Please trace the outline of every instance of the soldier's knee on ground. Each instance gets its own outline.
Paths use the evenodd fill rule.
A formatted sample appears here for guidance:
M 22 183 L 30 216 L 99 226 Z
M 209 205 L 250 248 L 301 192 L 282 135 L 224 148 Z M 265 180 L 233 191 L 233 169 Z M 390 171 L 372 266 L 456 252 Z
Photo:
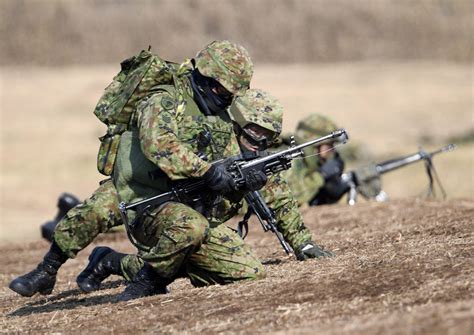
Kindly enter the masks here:
M 262 279 L 266 278 L 267 274 L 265 269 L 261 263 L 259 263 L 258 266 L 255 267 L 255 275 L 253 279 L 255 280 Z
M 247 268 L 247 270 L 245 274 L 241 274 L 245 281 L 246 280 L 256 280 L 263 279 L 267 276 L 266 271 L 264 267 L 260 261 L 256 259 L 251 263 L 247 264 L 246 270 Z
M 168 203 L 162 210 L 151 216 L 155 219 L 144 223 L 144 229 L 154 233 L 157 239 L 150 239 L 151 243 L 148 245 L 152 248 L 141 254 L 143 260 L 149 263 L 157 274 L 164 278 L 173 278 L 190 255 L 204 243 L 208 234 L 209 224 L 206 218 L 198 212 L 183 204 L 179 203 Z

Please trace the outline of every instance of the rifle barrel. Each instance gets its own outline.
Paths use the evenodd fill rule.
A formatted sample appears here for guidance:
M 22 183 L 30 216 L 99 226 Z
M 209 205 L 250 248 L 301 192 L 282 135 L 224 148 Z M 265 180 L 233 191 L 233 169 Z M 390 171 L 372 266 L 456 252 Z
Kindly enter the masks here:
M 340 129 L 335 131 L 330 134 L 307 142 L 294 146 L 282 151 L 276 152 L 267 156 L 247 162 L 241 165 L 241 169 L 246 169 L 268 161 L 271 161 L 277 157 L 281 157 L 286 155 L 295 154 L 292 158 L 298 157 L 298 156 L 302 155 L 301 150 L 307 147 L 343 136 L 344 136 L 344 142 L 349 138 L 345 129 Z
M 401 157 L 393 159 L 380 163 L 376 165 L 376 169 L 378 173 L 382 174 L 413 163 L 425 159 L 430 159 L 435 155 L 444 152 L 448 152 L 453 150 L 457 147 L 453 144 L 450 144 L 440 149 L 436 150 L 432 152 L 426 152 L 422 150 L 418 152 L 411 155 Z

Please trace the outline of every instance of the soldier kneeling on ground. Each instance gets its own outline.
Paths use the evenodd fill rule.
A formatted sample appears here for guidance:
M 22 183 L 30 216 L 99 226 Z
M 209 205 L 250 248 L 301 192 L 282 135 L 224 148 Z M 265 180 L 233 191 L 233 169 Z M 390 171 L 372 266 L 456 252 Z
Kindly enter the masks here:
M 97 289 L 105 278 L 112 274 L 119 274 L 131 282 L 118 299 L 123 301 L 166 292 L 166 286 L 179 277 L 188 277 L 194 286 L 232 283 L 237 281 L 258 279 L 265 277 L 265 270 L 252 250 L 235 231 L 222 223 L 236 215 L 241 205 L 242 195 L 230 186 L 217 194 L 222 195 L 220 203 L 211 208 L 202 207 L 197 210 L 183 203 L 166 203 L 150 211 L 147 215 L 140 218 L 133 233 L 139 251 L 137 255 L 126 255 L 105 247 L 97 247 L 92 253 L 89 264 L 79 276 L 78 281 L 80 287 Z M 230 108 L 234 121 L 235 135 L 230 138 L 228 144 L 227 157 L 244 153 L 262 153 L 277 137 L 281 131 L 282 114 L 283 108 L 277 100 L 263 90 L 249 89 L 243 97 L 238 97 Z M 332 256 L 330 252 L 324 250 L 313 242 L 310 231 L 305 227 L 295 199 L 281 173 L 268 177 L 262 173 L 256 173 L 253 182 L 246 186 L 247 190 L 256 190 L 261 188 L 261 192 L 268 206 L 274 211 L 278 229 L 295 252 L 297 259 L 301 260 Z M 220 183 L 231 182 L 231 177 L 218 165 L 212 165 L 218 175 Z M 112 270 L 109 264 L 113 264 Z
M 118 143 L 122 137 L 121 131 L 129 129 L 133 124 L 136 128 L 136 108 L 139 104 L 147 102 L 152 94 L 157 98 L 152 101 L 157 104 L 143 124 L 143 131 L 140 135 L 150 139 L 147 145 L 156 149 L 150 162 L 142 155 L 143 163 L 156 171 L 158 167 L 154 163 L 161 162 L 168 166 L 167 172 L 174 178 L 200 177 L 205 171 L 206 163 L 196 156 L 186 147 L 177 143 L 175 133 L 179 129 L 187 146 L 197 146 L 196 137 L 201 130 L 216 128 L 221 136 L 215 136 L 215 140 L 209 145 L 209 149 L 218 152 L 232 132 L 232 124 L 226 113 L 235 95 L 242 95 L 248 87 L 253 73 L 253 65 L 247 51 L 242 46 L 226 41 L 214 41 L 201 50 L 192 60 L 177 64 L 164 61 L 158 56 L 145 51 L 122 62 L 120 72 L 115 76 L 113 81 L 105 90 L 94 112 L 102 122 L 107 121 L 108 127 L 107 134 L 101 138 L 101 146 L 98 157 L 98 168 L 101 173 L 114 177 L 116 162 L 110 157 L 117 157 Z M 60 219 L 55 228 L 51 247 L 37 267 L 28 273 L 14 279 L 9 285 L 10 289 L 23 296 L 31 296 L 37 293 L 46 295 L 51 293 L 55 285 L 58 270 L 68 259 L 73 258 L 100 234 L 108 231 L 112 228 L 123 224 L 119 210 L 119 197 L 113 179 L 105 179 L 92 196 L 68 211 L 66 215 Z M 167 122 L 171 111 L 180 114 L 179 127 L 175 124 L 176 129 L 172 130 Z M 180 153 L 167 160 L 168 150 Z M 156 189 L 145 187 L 141 189 L 143 195 L 150 190 L 156 193 Z M 159 115 L 162 127 L 158 129 L 152 124 L 157 121 Z M 136 169 L 141 163 L 135 160 L 133 168 Z M 74 204 L 68 201 L 66 208 Z

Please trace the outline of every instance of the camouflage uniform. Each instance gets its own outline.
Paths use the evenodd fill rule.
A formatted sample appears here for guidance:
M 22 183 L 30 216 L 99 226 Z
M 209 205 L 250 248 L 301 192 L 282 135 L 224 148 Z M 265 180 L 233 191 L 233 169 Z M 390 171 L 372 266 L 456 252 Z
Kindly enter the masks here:
M 57 271 L 66 260 L 75 256 L 80 250 L 86 246 L 101 232 L 107 231 L 111 227 L 121 224 L 117 210 L 118 200 L 117 192 L 112 182 L 108 181 L 100 186 L 89 199 L 69 212 L 67 216 L 59 223 L 50 249 L 36 269 L 22 276 L 16 278 L 11 282 L 9 287 L 16 292 L 24 296 L 30 296 L 38 292 L 42 294 L 50 294 L 55 284 Z M 228 78 L 222 79 L 222 85 L 236 95 L 242 95 L 248 87 L 248 81 L 238 79 L 246 76 L 250 78 L 253 72 L 253 67 L 246 50 L 227 41 L 218 41 L 212 43 L 198 54 L 199 69 L 205 76 L 218 58 L 226 57 L 225 64 L 214 70 L 217 75 L 222 76 L 222 68 L 226 68 L 232 73 Z M 176 101 L 161 99 L 164 109 L 171 108 Z M 240 57 L 231 58 L 237 48 Z M 192 166 L 197 169 L 206 168 L 206 163 L 202 163 L 200 167 Z M 241 68 L 242 61 L 247 61 L 246 67 Z M 182 178 L 193 176 L 184 174 Z M 164 151 L 156 154 L 169 154 Z M 229 58 L 233 61 L 228 64 Z M 171 164 L 176 163 L 170 160 Z
M 321 161 L 317 155 L 314 147 L 309 147 L 304 150 L 306 156 L 301 159 L 297 159 L 293 161 L 292 168 L 284 172 L 286 178 L 290 186 L 293 193 L 297 199 L 300 206 L 309 202 L 318 192 L 324 185 L 324 177 L 317 171 L 321 166 Z M 295 134 L 295 139 L 298 143 L 302 143 L 308 141 L 317 137 L 326 135 L 337 129 L 335 123 L 328 118 L 318 114 L 313 114 L 300 121 Z
M 167 86 L 158 87 L 156 94 L 151 97 L 140 106 L 137 113 L 136 127 L 122 135 L 114 176 L 114 180 L 121 199 L 128 203 L 143 199 L 168 190 L 172 182 L 192 177 L 201 177 L 210 167 L 210 162 L 223 158 L 238 155 L 240 151 L 231 120 L 225 111 L 218 115 L 205 116 L 194 102 L 188 79 L 185 75 L 175 87 Z M 206 217 L 184 203 L 167 203 L 155 209 L 140 221 L 139 228 L 134 231 L 134 236 L 139 242 L 139 256 L 150 264 L 161 277 L 170 280 L 174 279 L 185 262 L 188 274 L 195 284 L 218 282 L 224 283 L 232 279 L 253 279 L 263 274 L 263 268 L 258 260 L 238 236 L 227 227 L 217 227 L 220 223 L 236 214 L 240 205 L 224 200 Z M 204 132 L 211 133 L 212 139 L 208 146 L 203 147 L 197 139 Z M 123 261 L 130 263 L 128 256 Z M 221 278 L 212 273 L 221 273 Z M 149 175 L 156 176 L 150 181 Z M 130 218 L 135 214 L 130 211 Z M 210 257 L 211 252 L 217 255 Z M 199 157 L 207 157 L 206 161 Z
M 121 225 L 122 221 L 118 209 L 118 194 L 112 181 L 108 180 L 101 184 L 97 190 L 91 196 L 82 203 L 69 211 L 67 214 L 57 225 L 53 239 L 61 249 L 68 257 L 73 258 L 83 249 L 88 245 L 101 233 L 107 232 L 113 227 Z M 234 91 L 238 95 L 242 95 L 248 83 L 241 80 L 238 76 L 228 80 L 223 69 L 216 70 L 212 65 L 210 61 L 211 57 L 226 57 L 226 52 L 229 52 L 230 42 L 223 41 L 213 54 L 208 54 L 213 51 L 209 48 L 205 48 L 196 56 L 197 62 L 195 65 L 203 75 L 208 75 L 212 72 L 214 76 L 219 76 L 223 86 L 230 90 Z M 181 74 L 185 74 L 189 67 L 189 63 L 184 63 L 180 67 Z M 169 164 L 171 167 L 182 160 L 175 154 L 173 158 L 178 160 L 170 160 Z M 186 140 L 194 140 L 195 132 L 190 131 Z M 201 113 L 196 113 L 197 116 L 193 122 L 200 123 Z M 176 101 L 165 99 L 164 103 L 172 104 Z M 234 59 L 234 66 L 237 67 L 241 64 Z M 245 50 L 243 50 L 243 57 L 248 57 Z M 185 108 L 181 100 L 180 104 L 179 108 Z M 152 84 L 140 84 L 147 87 Z M 183 153 L 183 157 L 186 158 L 186 153 Z M 252 69 L 247 69 L 247 71 L 252 71 Z
M 130 202 L 147 197 L 168 189 L 170 180 L 176 180 L 201 176 L 209 167 L 209 163 L 197 157 L 197 153 L 207 157 L 207 160 L 214 160 L 239 153 L 238 145 L 233 134 L 232 123 L 226 113 L 216 116 L 204 116 L 194 101 L 188 78 L 190 69 L 188 62 L 181 65 L 178 71 L 178 82 L 173 85 L 162 85 L 154 88 L 155 94 L 143 100 L 135 117 L 135 126 L 133 130 L 122 134 L 120 147 L 115 168 L 114 177 L 121 199 Z M 224 40 L 213 52 L 210 48 L 206 48 L 197 55 L 195 65 L 203 75 L 220 76 L 219 83 L 236 95 L 242 95 L 249 83 L 241 78 L 251 76 L 252 68 L 238 69 L 242 62 L 234 57 L 232 64 L 225 64 L 234 71 L 240 71 L 241 75 L 228 78 L 221 68 L 212 68 L 212 60 L 216 57 L 227 59 L 231 44 Z M 95 219 L 98 223 L 101 215 L 104 229 L 121 223 L 117 209 L 118 199 L 114 184 L 106 182 L 107 189 L 97 197 L 102 201 L 88 202 L 89 208 L 86 212 L 90 219 Z M 68 226 L 72 233 L 61 239 L 61 245 L 78 252 L 80 247 L 87 245 L 101 230 L 91 223 L 82 227 L 72 221 Z M 123 260 L 123 273 L 127 279 L 132 279 L 134 274 L 143 264 L 140 258 L 127 256 Z M 178 209 L 162 216 L 165 221 L 159 225 L 162 229 L 169 223 L 176 223 L 178 219 L 183 217 Z M 240 243 L 229 243 L 225 247 L 234 251 L 232 259 L 242 258 L 237 251 L 241 249 L 240 253 L 247 254 L 247 247 Z M 211 145 L 203 148 L 197 139 L 199 134 L 208 131 L 213 135 Z M 198 232 L 203 218 L 197 213 L 191 213 L 194 219 L 193 226 Z M 229 237 L 236 234 L 224 227 L 216 230 L 217 236 L 227 233 Z M 177 207 L 184 211 L 190 209 L 181 204 L 169 204 L 168 209 Z M 240 48 L 242 61 L 250 60 L 245 50 Z M 107 216 L 104 209 L 92 209 L 95 204 L 99 206 L 103 205 L 110 209 Z M 177 219 L 169 221 L 174 212 L 177 212 Z M 252 258 L 246 257 L 246 263 L 252 265 Z M 227 266 L 233 266 L 230 261 Z M 237 211 L 236 207 L 231 209 Z
M 65 254 L 70 258 L 74 258 L 78 252 L 85 248 L 95 239 L 98 234 L 107 232 L 113 227 L 121 225 L 122 221 L 118 209 L 118 195 L 112 180 L 109 179 L 102 183 L 92 196 L 69 211 L 56 227 L 53 239 Z
M 122 272 L 127 279 L 131 280 L 142 266 L 142 260 L 147 261 L 161 277 L 171 281 L 179 275 L 185 273 L 196 287 L 215 283 L 224 284 L 239 280 L 262 278 L 265 274 L 263 266 L 239 235 L 221 223 L 236 214 L 242 204 L 225 201 L 218 211 L 214 211 L 212 216 L 205 217 L 185 204 L 177 203 L 169 203 L 156 209 L 140 222 L 140 232 L 134 235 L 140 241 L 138 256 L 129 255 L 121 259 Z M 179 117 L 179 108 L 165 110 L 160 102 L 168 93 L 155 95 L 139 113 L 138 133 L 148 131 L 155 136 L 152 142 L 146 135 L 136 135 L 148 144 L 159 140 L 159 145 L 141 145 L 147 157 L 159 157 L 155 164 L 165 168 L 168 176 L 179 180 L 187 167 L 196 176 L 200 173 L 199 164 L 190 162 L 196 156 L 188 151 L 197 152 L 197 146 L 185 136 L 192 136 L 191 132 L 200 132 L 203 124 L 202 119 L 199 125 L 187 126 L 186 117 Z M 279 175 L 273 175 L 262 190 L 262 194 L 270 208 L 275 211 L 278 227 L 285 239 L 294 249 L 311 240 L 311 234 L 305 227 L 298 209 L 297 203 L 283 178 Z M 245 96 L 236 100 L 234 105 L 241 103 L 243 108 L 252 108 L 253 114 L 261 113 L 261 117 L 255 119 L 255 123 L 277 133 L 281 132 L 281 109 L 273 111 L 268 105 L 269 96 L 261 90 L 249 90 Z M 205 153 L 212 156 L 212 160 L 239 154 L 236 137 L 220 128 L 220 132 L 212 131 L 216 136 L 216 143 L 229 143 L 226 148 L 208 148 Z M 188 150 L 187 156 L 182 156 L 181 163 L 168 164 L 168 160 L 172 155 L 156 154 L 156 148 L 160 148 L 161 153 L 169 147 L 169 140 L 162 137 L 163 133 L 170 132 L 184 139 L 182 151 Z M 136 184 L 138 177 L 127 177 L 126 188 L 117 186 L 121 195 L 125 196 L 128 201 L 141 199 L 145 194 L 129 196 L 129 189 L 144 190 L 145 186 Z M 126 160 L 130 157 L 142 162 L 127 150 L 120 154 L 117 167 L 118 180 L 122 179 L 121 156 Z M 175 119 L 179 120 L 180 128 L 175 128 Z M 253 119 L 246 117 L 248 123 L 253 123 Z M 239 117 L 238 113 L 233 113 L 234 119 Z M 274 107 L 277 101 L 269 100 Z M 146 175 L 148 171 L 144 171 L 139 174 Z M 150 123 L 150 117 L 156 120 Z M 273 114 L 280 115 L 277 119 Z M 175 145 L 172 150 L 177 150 Z

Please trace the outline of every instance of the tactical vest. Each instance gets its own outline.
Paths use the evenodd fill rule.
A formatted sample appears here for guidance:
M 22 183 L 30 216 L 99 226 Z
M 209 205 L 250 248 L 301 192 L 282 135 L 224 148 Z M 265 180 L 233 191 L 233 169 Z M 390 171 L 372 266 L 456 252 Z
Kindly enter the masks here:
M 176 109 L 182 109 L 183 113 L 178 115 L 179 128 L 176 135 L 181 143 L 186 146 L 193 152 L 209 162 L 215 161 L 224 157 L 225 150 L 234 135 L 231 121 L 226 112 L 219 116 L 205 116 L 199 109 L 192 97 L 192 93 L 187 89 L 179 88 L 179 95 L 175 86 L 163 85 L 159 89 L 178 99 Z M 122 201 L 132 202 L 167 191 L 171 188 L 172 180 L 152 162 L 147 159 L 141 149 L 138 133 L 138 129 L 135 125 L 132 130 L 123 133 L 117 157 L 117 163 L 114 174 L 114 179 Z M 179 96 L 185 97 L 179 102 Z

